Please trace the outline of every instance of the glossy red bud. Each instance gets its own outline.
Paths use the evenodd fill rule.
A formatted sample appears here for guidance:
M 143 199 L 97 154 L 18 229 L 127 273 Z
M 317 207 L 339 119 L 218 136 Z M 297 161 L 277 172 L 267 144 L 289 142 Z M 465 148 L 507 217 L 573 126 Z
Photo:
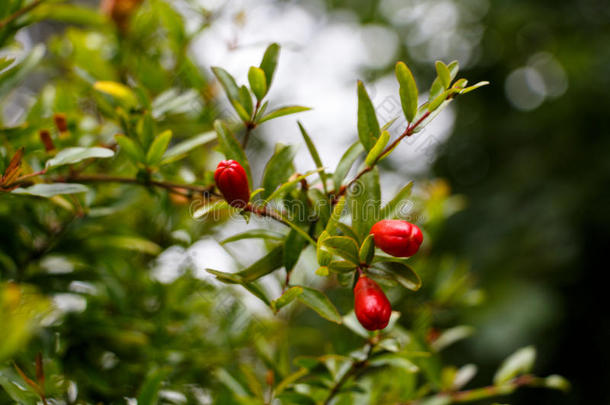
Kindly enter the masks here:
M 243 167 L 237 162 L 233 160 L 227 160 L 219 162 L 214 176 L 216 185 L 221 192 L 227 202 L 232 206 L 239 208 L 243 208 L 248 204 L 250 197 L 250 193 L 247 175 Z
M 359 279 L 354 289 L 354 308 L 356 316 L 362 326 L 368 330 L 374 330 L 383 329 L 388 325 L 392 310 L 390 303 L 383 291 L 376 282 L 363 275 Z
M 383 220 L 376 223 L 371 229 L 370 233 L 374 235 L 375 245 L 383 251 L 395 257 L 409 257 L 414 255 L 418 250 L 423 240 L 423 235 L 419 227 L 406 221 L 400 220 Z

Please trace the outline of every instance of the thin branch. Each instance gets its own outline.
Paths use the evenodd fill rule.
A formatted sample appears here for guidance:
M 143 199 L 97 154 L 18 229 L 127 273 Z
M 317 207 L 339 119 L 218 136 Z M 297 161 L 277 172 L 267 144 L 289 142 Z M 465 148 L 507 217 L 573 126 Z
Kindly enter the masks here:
M 527 386 L 535 386 L 539 383 L 540 379 L 532 375 L 528 374 L 513 379 L 501 385 L 492 385 L 484 387 L 461 391 L 453 392 L 446 392 L 440 393 L 433 397 L 429 397 L 422 399 L 410 401 L 403 404 L 404 405 L 417 405 L 422 404 L 424 400 L 428 400 L 432 398 L 445 399 L 449 399 L 450 403 L 464 403 L 476 401 L 493 397 L 501 396 L 510 394 L 520 387 Z
M 2 29 L 23 15 L 27 13 L 37 7 L 42 3 L 45 1 L 43 0 L 35 0 L 35 1 L 24 7 L 20 9 L 0 22 L 0 29 Z
M 401 141 L 406 137 L 413 135 L 418 126 L 430 115 L 429 111 L 422 115 L 422 116 L 419 120 L 412 124 L 409 124 L 403 133 L 395 140 L 383 150 L 371 164 L 363 169 L 348 183 L 340 188 L 336 196 L 337 197 L 344 195 L 351 185 L 358 181 L 363 175 L 371 171 L 378 161 L 385 155 L 396 147 L 400 141 Z
M 253 129 L 256 128 L 256 123 L 253 121 L 256 116 L 260 107 L 260 100 L 257 100 L 255 108 L 252 114 L 252 117 L 250 121 L 246 123 L 246 130 L 243 141 L 242 142 L 242 148 L 246 148 L 250 135 Z
M 358 361 L 353 363 L 349 370 L 339 379 L 331 389 L 327 397 L 324 402 L 324 405 L 329 405 L 334 397 L 338 394 L 343 385 L 352 377 L 357 375 L 366 369 L 370 357 L 374 346 L 371 342 L 369 342 L 367 352 L 364 360 Z

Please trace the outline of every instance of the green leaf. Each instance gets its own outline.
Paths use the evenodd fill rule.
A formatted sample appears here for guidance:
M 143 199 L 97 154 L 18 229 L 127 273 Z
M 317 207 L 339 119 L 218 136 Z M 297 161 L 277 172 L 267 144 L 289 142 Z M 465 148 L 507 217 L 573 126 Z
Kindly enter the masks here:
M 296 299 L 299 295 L 303 293 L 303 288 L 296 286 L 290 288 L 283 293 L 280 297 L 275 300 L 271 302 L 271 307 L 275 314 L 284 307 Z
M 354 263 L 350 261 L 342 260 L 338 261 L 332 261 L 328 264 L 327 268 L 331 271 L 337 273 L 344 273 L 354 271 L 358 266 Z
M 124 135 L 120 134 L 115 136 L 115 139 L 121 148 L 121 149 L 129 158 L 132 162 L 136 162 L 143 163 L 145 160 L 144 153 L 139 145 L 133 140 Z
M 255 282 L 251 282 L 249 283 L 241 283 L 242 286 L 252 294 L 258 298 L 268 306 L 270 306 L 271 303 L 269 299 L 266 295 L 264 290 L 259 283 Z
M 32 50 L 23 60 L 23 61 L 5 72 L 0 73 L 0 99 L 2 98 L 11 91 L 17 88 L 18 84 L 34 69 L 39 66 L 39 64 L 45 53 L 45 47 L 41 44 L 37 44 Z
M 431 343 L 432 349 L 438 352 L 451 345 L 459 341 L 469 337 L 474 333 L 474 328 L 464 325 L 453 327 L 446 330 L 441 333 L 438 338 Z
M 311 110 L 311 108 L 302 106 L 285 106 L 276 109 L 272 111 L 268 114 L 261 118 L 257 123 L 260 123 L 283 116 L 300 112 Z
M 250 86 L 258 101 L 261 101 L 267 93 L 267 85 L 265 73 L 262 69 L 252 66 L 254 67 L 250 67 L 248 74 L 248 79 Z
M 174 145 L 166 150 L 162 158 L 161 164 L 165 164 L 177 161 L 183 157 L 192 150 L 202 145 L 209 143 L 217 138 L 217 134 L 213 131 L 209 131 L 187 139 Z
M 266 229 L 254 229 L 237 234 L 223 240 L 219 244 L 225 244 L 241 240 L 248 239 L 263 239 L 279 241 L 285 238 L 283 234 Z
M 443 92 L 430 101 L 428 105 L 428 111 L 432 112 L 439 108 L 443 102 L 447 100 L 447 97 L 453 92 L 453 88 Z
M 296 121 L 312 158 L 316 166 L 319 170 L 321 183 L 325 193 L 328 193 L 327 188 L 327 176 L 324 170 L 324 167 L 318 152 L 311 138 L 300 121 Z
M 208 203 L 198 208 L 193 211 L 192 216 L 194 219 L 198 219 L 214 213 L 225 211 L 236 211 L 236 209 L 232 207 L 224 200 L 218 200 L 212 203 Z
M 372 167 L 379 161 L 384 149 L 389 141 L 390 135 L 388 131 L 383 131 L 375 144 L 371 150 L 370 150 L 365 159 L 365 163 L 368 167 Z
M 172 130 L 166 130 L 157 136 L 153 141 L 147 153 L 146 160 L 148 165 L 153 166 L 161 162 L 163 156 L 167 148 L 172 137 Z
M 274 248 L 266 255 L 244 270 L 234 273 L 226 273 L 211 269 L 206 269 L 207 272 L 214 275 L 221 281 L 228 283 L 249 283 L 258 279 L 276 270 L 282 266 L 283 246 L 279 245 Z
M 428 100 L 430 101 L 434 99 L 439 95 L 445 90 L 441 81 L 440 78 L 437 77 L 433 82 L 430 89 L 429 93 L 429 97 Z M 416 121 L 417 119 L 418 118 L 413 119 Z
M 280 47 L 278 43 L 273 43 L 269 45 L 264 54 L 262 60 L 260 64 L 260 69 L 264 70 L 267 86 L 267 90 L 271 85 L 272 81 L 277 65 L 280 51 Z
M 305 179 L 311 175 L 317 173 L 322 169 L 313 170 L 306 172 L 306 173 L 296 177 L 291 180 L 287 182 L 283 183 L 268 196 L 264 201 L 265 205 L 269 201 L 273 200 L 275 198 L 282 196 L 282 194 L 293 186 Z
M 59 151 L 55 157 L 46 161 L 45 167 L 47 170 L 64 165 L 72 164 L 80 162 L 86 159 L 97 158 L 108 158 L 114 156 L 114 152 L 110 149 L 101 147 L 71 147 Z
M 518 350 L 505 359 L 495 375 L 493 381 L 495 385 L 501 385 L 520 375 L 529 373 L 532 369 L 536 358 L 536 352 L 535 348 L 531 346 L 527 346 Z
M 547 388 L 555 389 L 560 390 L 565 392 L 569 391 L 571 387 L 569 381 L 563 377 L 559 375 L 551 375 L 543 379 L 543 386 Z
M 343 223 L 339 222 L 337 224 L 337 228 L 340 230 L 343 235 L 351 238 L 355 240 L 356 241 L 360 241 L 359 237 L 351 227 Z
M 330 237 L 330 235 L 327 231 L 323 231 L 319 236 L 316 245 L 316 250 L 317 260 L 320 266 L 324 267 L 328 265 L 332 260 L 332 254 L 327 251 L 323 249 L 323 241 Z
M 341 186 L 343 181 L 349 172 L 351 168 L 360 155 L 364 150 L 363 146 L 360 142 L 356 142 L 348 148 L 348 149 L 341 158 L 334 172 L 333 176 L 333 180 L 335 187 L 335 191 L 338 191 Z
M 224 69 L 220 67 L 212 67 L 212 71 L 218 80 L 225 91 L 230 101 L 235 101 L 239 103 L 239 89 L 235 80 L 231 74 Z
M 479 88 L 490 84 L 490 82 L 486 81 L 482 81 L 477 83 L 476 84 L 465 88 L 460 91 L 459 94 L 466 94 Z
M 325 227 L 325 231 L 329 236 L 334 233 L 336 230 L 343 213 L 346 201 L 346 196 L 341 196 L 335 205 L 332 212 L 329 220 Z
M 381 196 L 380 192 L 379 175 L 376 167 L 373 170 L 361 176 L 359 180 L 350 187 L 348 191 L 348 197 L 350 204 L 350 208 L 352 219 L 352 227 L 358 236 L 359 240 L 363 240 L 369 232 L 373 224 L 379 220 L 380 200 Z
M 279 185 L 287 180 L 291 173 L 292 163 L 295 153 L 294 147 L 278 144 L 275 152 L 267 163 L 263 175 L 262 186 L 264 190 L 262 193 L 263 198 L 267 199 Z
M 252 184 L 250 168 L 249 162 L 245 153 L 241 145 L 230 130 L 225 125 L 222 121 L 216 120 L 214 123 L 214 127 L 218 136 L 219 144 L 221 150 L 227 159 L 235 160 L 242 165 L 248 176 L 249 184 Z
M 387 366 L 397 368 L 402 370 L 408 373 L 415 373 L 419 371 L 419 369 L 416 365 L 400 354 L 390 353 L 386 353 L 375 357 L 368 362 L 370 366 L 374 367 Z
M 371 263 L 374 256 L 375 251 L 375 247 L 373 235 L 368 235 L 362 244 L 359 251 L 359 257 L 361 263 L 366 263 L 367 265 Z
M 459 62 L 456 60 L 453 61 L 448 64 L 448 69 L 450 73 L 450 81 L 455 79 L 456 76 L 459 71 Z
M 232 100 L 231 103 L 237 113 L 242 121 L 245 123 L 249 122 L 251 117 L 250 116 L 246 110 L 240 103 L 238 100 Z
M 403 207 L 406 200 L 411 194 L 413 182 L 409 182 L 409 183 L 399 190 L 392 200 L 387 203 L 380 211 L 380 219 L 394 219 L 405 216 L 400 214 L 407 214 L 402 212 L 401 212 Z
M 324 248 L 328 250 L 332 253 L 341 257 L 357 265 L 360 263 L 358 246 L 355 240 L 351 238 L 344 236 L 332 236 L 325 239 L 322 243 Z
M 320 266 L 315 272 L 315 274 L 322 277 L 326 277 L 329 276 L 329 268 L 326 266 Z
M 436 61 L 435 64 L 437 74 L 441 84 L 445 90 L 448 88 L 451 82 L 451 73 L 448 67 L 441 61 Z
M 398 62 L 396 65 L 395 73 L 400 86 L 399 92 L 403 111 L 408 122 L 412 122 L 417 112 L 418 100 L 418 91 L 416 83 L 412 73 L 406 65 L 402 62 Z
M 133 91 L 128 87 L 124 84 L 112 81 L 98 81 L 94 83 L 93 88 L 98 91 L 102 93 L 106 94 L 110 96 L 119 102 L 119 103 L 128 108 L 135 107 L 139 104 L 138 99 Z
M 53 183 L 51 184 L 36 184 L 27 188 L 18 188 L 12 191 L 13 194 L 20 194 L 38 196 L 47 198 L 63 194 L 74 194 L 86 192 L 89 190 L 85 185 L 73 183 Z
M 244 109 L 249 117 L 252 115 L 254 108 L 252 100 L 252 97 L 249 90 L 248 89 L 245 85 L 242 85 L 239 89 L 239 101 L 241 105 Z
M 308 287 L 300 286 L 304 291 L 296 297 L 299 301 L 312 309 L 325 319 L 336 323 L 341 324 L 342 320 L 341 316 L 335 307 L 325 294 L 320 291 Z
M 157 403 L 158 392 L 161 388 L 161 384 L 167 373 L 161 370 L 156 370 L 149 373 L 140 390 L 137 400 L 137 404 L 147 404 L 152 405 Z
M 422 283 L 418 274 L 408 265 L 402 259 L 390 259 L 382 257 L 378 260 L 388 260 L 381 262 L 374 261 L 373 267 L 382 271 L 391 278 L 409 290 L 416 291 L 421 287 Z
M 380 130 L 378 121 L 376 115 L 375 109 L 369 97 L 364 85 L 361 81 L 358 81 L 357 87 L 358 101 L 358 133 L 360 141 L 367 151 L 372 149 L 380 135 Z
M 296 230 L 292 229 L 288 234 L 286 238 L 284 243 L 283 264 L 287 272 L 292 271 L 298 260 L 302 251 L 307 245 L 307 240 L 300 235 Z

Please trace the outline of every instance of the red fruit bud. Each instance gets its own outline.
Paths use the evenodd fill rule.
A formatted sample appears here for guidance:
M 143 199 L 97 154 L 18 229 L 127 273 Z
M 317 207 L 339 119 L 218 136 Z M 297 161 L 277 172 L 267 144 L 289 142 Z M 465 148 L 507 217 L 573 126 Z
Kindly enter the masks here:
M 393 256 L 400 257 L 409 257 L 414 255 L 418 250 L 423 240 L 423 236 L 421 230 L 415 225 L 403 220 L 383 220 L 376 223 L 369 232 L 374 235 L 375 245 L 385 252 Z
M 354 289 L 354 307 L 356 316 L 362 326 L 368 330 L 373 330 L 384 329 L 388 324 L 392 312 L 390 303 L 383 291 L 376 282 L 363 275 L 359 279 Z
M 237 162 L 233 160 L 226 160 L 219 163 L 215 172 L 214 178 L 217 186 L 223 195 L 226 201 L 231 205 L 235 207 L 242 208 L 248 204 L 250 195 L 248 180 L 247 175 L 243 167 Z

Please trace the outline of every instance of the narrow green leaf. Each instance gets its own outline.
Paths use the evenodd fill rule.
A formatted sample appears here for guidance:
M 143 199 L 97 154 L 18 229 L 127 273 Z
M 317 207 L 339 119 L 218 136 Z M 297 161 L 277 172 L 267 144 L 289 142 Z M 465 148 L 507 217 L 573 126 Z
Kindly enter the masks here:
M 157 403 L 157 399 L 159 391 L 161 388 L 161 384 L 166 375 L 166 372 L 159 370 L 154 370 L 148 374 L 140 390 L 137 400 L 137 404 L 147 404 L 152 405 Z
M 48 198 L 58 195 L 65 194 L 75 194 L 89 191 L 87 187 L 81 184 L 73 183 L 53 183 L 51 184 L 36 184 L 27 188 L 18 188 L 12 191 L 13 194 L 18 194 L 38 196 Z
M 277 65 L 280 51 L 280 47 L 278 43 L 273 43 L 269 45 L 264 54 L 261 62 L 259 67 L 264 71 L 266 79 L 267 86 L 267 90 L 271 85 L 272 81 Z
M 256 280 L 261 277 L 268 274 L 282 266 L 283 246 L 281 245 L 274 248 L 265 256 L 247 268 L 237 273 L 240 277 L 242 281 L 247 283 Z
M 290 288 L 283 293 L 280 297 L 275 300 L 271 301 L 271 307 L 275 314 L 284 307 L 296 299 L 299 295 L 303 293 L 303 288 L 296 286 Z
M 443 102 L 447 100 L 447 98 L 452 91 L 452 89 L 445 91 L 440 94 L 432 100 L 430 102 L 428 106 L 428 111 L 432 112 L 436 110 Z
M 128 157 L 132 162 L 137 163 L 143 163 L 145 160 L 144 153 L 139 145 L 133 140 L 124 135 L 120 134 L 115 136 L 115 139 L 121 148 L 121 149 Z
M 172 137 L 172 130 L 166 130 L 157 136 L 153 141 L 147 153 L 146 160 L 148 165 L 153 166 L 161 162 L 162 157 L 166 150 Z
M 343 181 L 349 172 L 355 162 L 364 150 L 363 146 L 360 142 L 356 142 L 348 148 L 348 149 L 341 158 L 334 172 L 333 176 L 333 180 L 335 187 L 335 191 L 339 190 L 341 186 Z
M 471 336 L 474 332 L 474 328 L 466 325 L 461 325 L 459 326 L 453 327 L 443 331 L 438 338 L 434 340 L 431 344 L 432 349 L 438 352 L 451 345 L 459 341 L 467 338 Z
M 286 238 L 284 243 L 283 264 L 286 271 L 288 272 L 292 271 L 298 260 L 302 251 L 307 245 L 307 240 L 294 230 L 291 230 L 288 234 Z
M 379 220 L 380 200 L 381 196 L 380 192 L 379 175 L 376 167 L 374 169 L 360 177 L 361 178 L 348 189 L 348 197 L 352 220 L 352 227 L 358 236 L 359 240 L 363 240 L 369 232 L 373 224 Z
M 535 348 L 531 346 L 527 346 L 518 350 L 505 359 L 496 373 L 493 381 L 495 385 L 501 385 L 520 375 L 529 373 L 532 369 L 536 358 L 536 352 Z
M 207 272 L 216 276 L 221 281 L 231 283 L 250 283 L 276 270 L 282 266 L 283 246 L 279 245 L 274 248 L 262 258 L 255 262 L 255 263 L 243 270 L 235 273 L 226 273 L 211 269 L 206 269 Z
M 379 161 L 384 149 L 389 141 L 390 135 L 388 131 L 383 131 L 375 144 L 371 150 L 370 150 L 365 159 L 365 163 L 368 167 L 372 167 Z
M 212 67 L 212 71 L 218 80 L 225 91 L 230 101 L 239 101 L 239 88 L 235 80 L 231 74 L 224 69 L 220 67 Z
M 340 230 L 343 235 L 351 238 L 355 240 L 355 241 L 359 241 L 360 239 L 359 237 L 351 227 L 343 223 L 339 222 L 337 224 L 337 228 Z
M 296 177 L 289 181 L 282 184 L 277 188 L 265 199 L 264 203 L 265 203 L 281 196 L 289 189 L 293 186 L 305 179 L 311 175 L 317 173 L 322 169 L 317 169 L 315 170 L 311 170 L 306 173 Z
M 569 381 L 563 377 L 559 375 L 551 375 L 543 379 L 543 386 L 547 388 L 555 389 L 560 390 L 566 392 L 570 390 L 571 386 Z
M 325 228 L 325 232 L 329 235 L 334 234 L 340 222 L 339 222 L 343 213 L 346 201 L 346 196 L 341 196 L 334 206 L 331 216 Z
M 330 235 L 327 231 L 323 231 L 319 236 L 316 245 L 316 252 L 318 264 L 323 267 L 327 266 L 332 260 L 332 254 L 327 251 L 323 249 L 323 241 L 330 237 Z
M 335 307 L 325 294 L 320 291 L 308 287 L 300 286 L 304 291 L 296 298 L 302 303 L 309 307 L 318 313 L 319 315 L 328 320 L 336 323 L 341 324 L 342 320 L 341 316 Z
M 283 234 L 266 229 L 254 229 L 237 234 L 227 238 L 221 241 L 220 244 L 225 244 L 242 240 L 247 239 L 262 239 L 279 241 L 285 238 Z
M 275 109 L 268 114 L 261 118 L 257 123 L 260 123 L 283 116 L 297 113 L 305 111 L 311 110 L 311 108 L 302 106 L 286 106 Z
M 264 189 L 262 193 L 263 198 L 267 199 L 279 185 L 288 179 L 292 171 L 293 159 L 296 152 L 294 147 L 278 144 L 275 152 L 267 163 L 263 174 L 262 185 Z
M 418 91 L 416 83 L 411 71 L 409 69 L 403 62 L 398 62 L 396 65 L 395 73 L 400 86 L 399 92 L 403 111 L 408 122 L 413 122 L 413 120 L 417 111 L 418 101 Z
M 238 211 L 232 207 L 224 200 L 218 200 L 212 203 L 208 203 L 198 208 L 193 211 L 192 216 L 195 220 L 196 219 L 202 218 L 211 214 L 226 211 Z
M 476 84 L 465 88 L 460 91 L 459 94 L 466 94 L 479 88 L 490 84 L 490 82 L 486 81 L 482 81 L 477 83 Z
M 46 161 L 45 167 L 47 170 L 64 165 L 77 163 L 87 159 L 96 158 L 108 158 L 114 156 L 114 152 L 110 149 L 101 147 L 72 147 L 60 150 L 55 157 Z
M 371 263 L 374 256 L 375 251 L 375 247 L 373 235 L 368 235 L 362 244 L 360 248 L 359 253 L 360 262 L 367 264 L 367 265 Z
M 440 78 L 437 77 L 433 82 L 430 89 L 429 93 L 429 97 L 428 99 L 429 101 L 433 100 L 445 90 L 441 81 Z M 417 120 L 417 116 L 414 120 L 415 121 Z
M 416 365 L 400 354 L 390 353 L 386 353 L 375 357 L 369 361 L 369 365 L 373 367 L 387 366 L 397 368 L 402 370 L 408 373 L 415 373 L 419 371 L 419 369 Z
M 390 259 L 380 258 L 380 260 L 385 260 L 387 261 L 380 262 L 374 261 L 373 267 L 382 271 L 391 278 L 403 286 L 403 287 L 413 291 L 418 291 L 422 284 L 421 280 L 418 274 L 414 271 L 412 267 L 408 265 L 401 259 Z
M 241 105 L 247 113 L 250 117 L 253 113 L 254 107 L 253 105 L 251 93 L 245 85 L 242 85 L 239 89 L 239 100 Z
M 360 263 L 359 254 L 359 249 L 357 244 L 355 240 L 351 238 L 344 236 L 332 236 L 325 239 L 322 243 L 323 247 L 332 253 L 341 257 L 357 265 Z
M 413 186 L 413 182 L 409 182 L 409 183 L 399 190 L 392 200 L 391 200 L 381 209 L 380 214 L 380 219 L 396 219 L 405 216 L 399 214 L 406 214 L 406 212 L 402 212 L 408 197 L 411 195 L 412 188 Z
M 450 81 L 455 79 L 456 76 L 459 71 L 459 62 L 456 60 L 453 61 L 448 64 L 448 69 L 450 73 Z
M 358 133 L 360 141 L 367 151 L 372 149 L 380 135 L 380 130 L 378 121 L 376 115 L 375 109 L 371 101 L 363 83 L 359 80 L 357 85 L 358 103 Z
M 241 120 L 245 123 L 249 122 L 251 117 L 250 116 L 246 110 L 240 103 L 238 100 L 232 100 L 231 103 Z
M 329 268 L 326 266 L 320 266 L 315 272 L 315 274 L 322 277 L 326 277 L 329 276 Z
M 254 67 L 250 67 L 248 74 L 248 79 L 250 86 L 258 101 L 261 101 L 267 93 L 267 85 L 265 72 L 261 69 L 253 66 Z
M 174 145 L 166 150 L 164 154 L 162 159 L 161 164 L 165 164 L 177 161 L 190 151 L 198 147 L 208 143 L 216 139 L 218 135 L 213 131 L 209 131 L 211 132 L 206 132 L 187 139 Z
M 311 138 L 300 121 L 296 121 L 312 158 L 318 169 L 319 169 L 321 183 L 325 193 L 328 193 L 327 188 L 327 177 L 321 159 L 317 150 Z
M 445 90 L 449 87 L 451 80 L 451 73 L 448 67 L 441 61 L 436 61 L 435 64 L 437 74 L 441 84 L 442 85 Z
M 266 295 L 264 290 L 259 283 L 255 282 L 252 282 L 248 283 L 242 282 L 241 285 L 252 294 L 258 298 L 268 306 L 272 305 L 270 300 Z
M 214 123 L 214 127 L 218 136 L 219 144 L 221 150 L 227 159 L 235 160 L 243 166 L 247 174 L 250 185 L 252 184 L 250 166 L 246 155 L 242 147 L 233 134 L 222 121 L 216 120 Z

